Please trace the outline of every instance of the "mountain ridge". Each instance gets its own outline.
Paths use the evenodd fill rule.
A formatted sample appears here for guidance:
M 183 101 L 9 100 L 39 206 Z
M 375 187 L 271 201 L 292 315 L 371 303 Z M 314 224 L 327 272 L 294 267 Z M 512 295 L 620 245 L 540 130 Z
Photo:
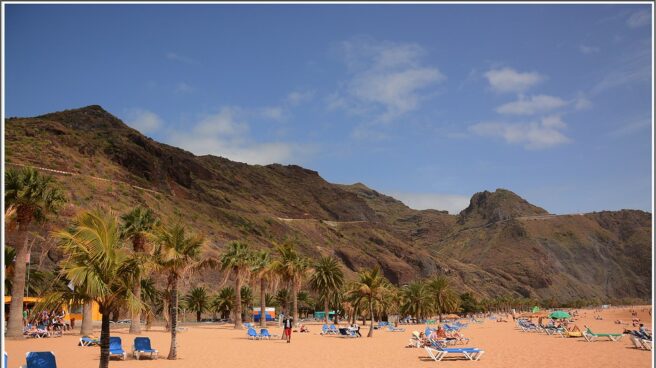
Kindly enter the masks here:
M 577 295 L 602 298 L 645 297 L 650 294 L 651 268 L 643 261 L 651 259 L 651 214 L 638 210 L 593 212 L 582 216 L 552 215 L 506 189 L 479 192 L 473 195 L 467 208 L 455 216 L 439 210 L 413 210 L 402 202 L 359 183 L 346 185 L 328 183 L 315 171 L 295 165 L 250 165 L 211 155 L 196 156 L 188 151 L 154 141 L 131 128 L 98 105 L 46 114 L 31 118 L 11 118 L 6 120 L 6 160 L 17 163 L 43 162 L 53 168 L 87 172 L 91 175 L 121 181 L 167 194 L 163 197 L 118 183 L 99 183 L 62 177 L 58 179 L 67 186 L 71 199 L 67 214 L 99 204 L 109 204 L 119 211 L 137 204 L 150 206 L 168 220 L 184 217 L 210 239 L 209 250 L 219 252 L 227 240 L 244 239 L 263 249 L 286 239 L 294 239 L 307 256 L 333 255 L 339 258 L 351 275 L 359 268 L 379 265 L 390 280 L 399 283 L 436 274 L 448 275 L 462 290 L 486 296 L 509 294 L 536 297 L 573 298 Z M 200 276 L 200 281 L 210 283 L 216 278 L 209 274 Z M 64 214 L 53 226 L 60 226 L 68 219 Z M 606 276 L 604 268 L 610 267 L 617 276 Z M 514 256 L 515 260 L 500 256 L 500 251 Z M 581 270 L 586 267 L 594 271 L 591 277 Z

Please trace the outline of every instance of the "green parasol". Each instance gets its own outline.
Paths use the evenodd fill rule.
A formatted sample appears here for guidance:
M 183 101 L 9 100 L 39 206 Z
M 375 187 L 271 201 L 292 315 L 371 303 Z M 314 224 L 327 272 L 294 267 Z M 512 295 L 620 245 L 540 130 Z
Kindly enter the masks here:
M 571 318 L 570 314 L 564 311 L 553 311 L 549 316 L 549 318 L 556 319 L 567 319 Z

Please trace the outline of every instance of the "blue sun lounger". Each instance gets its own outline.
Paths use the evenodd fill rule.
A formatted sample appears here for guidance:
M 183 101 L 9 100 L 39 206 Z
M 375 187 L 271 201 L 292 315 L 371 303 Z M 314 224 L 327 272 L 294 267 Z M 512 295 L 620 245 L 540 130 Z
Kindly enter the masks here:
M 258 340 L 262 338 L 263 337 L 259 334 L 257 332 L 254 328 L 250 327 L 252 328 L 248 328 L 247 333 L 249 339 Z
M 271 339 L 272 335 L 269 332 L 267 328 L 262 328 L 259 335 L 261 339 Z
M 147 357 L 158 359 L 158 350 L 152 348 L 150 339 L 147 337 L 135 337 L 133 345 L 133 356 L 138 360 L 143 356 L 149 356 Z
M 110 337 L 109 346 L 109 352 L 110 358 L 113 357 L 118 357 L 123 360 L 125 360 L 127 356 L 127 353 L 123 350 L 122 346 L 122 342 L 120 337 L 112 336 L 114 337 Z
M 48 351 L 46 352 L 30 352 L 26 353 L 26 365 L 20 368 L 57 368 L 56 360 L 55 356 L 53 352 Z
M 433 360 L 440 361 L 449 355 L 458 354 L 469 360 L 480 360 L 480 359 L 484 353 L 484 351 L 477 348 L 447 348 L 443 347 L 439 344 L 434 344 L 431 346 L 425 346 L 425 349 Z

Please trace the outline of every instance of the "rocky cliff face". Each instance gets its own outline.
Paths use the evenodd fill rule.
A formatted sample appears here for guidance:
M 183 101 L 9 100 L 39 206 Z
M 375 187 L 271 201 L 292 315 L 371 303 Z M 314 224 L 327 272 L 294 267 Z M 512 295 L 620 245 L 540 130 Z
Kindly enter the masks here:
M 474 194 L 468 207 L 457 216 L 436 210 L 415 211 L 399 201 L 360 184 L 337 185 L 326 182 L 317 172 L 293 165 L 252 166 L 213 156 L 196 156 L 183 150 L 153 141 L 127 126 L 97 105 L 30 118 L 13 118 L 6 120 L 6 160 L 10 169 L 11 163 L 37 166 L 72 172 L 56 177 L 68 191 L 70 202 L 51 227 L 64 226 L 77 211 L 99 205 L 121 212 L 138 204 L 153 208 L 165 220 L 182 220 L 209 239 L 209 252 L 219 252 L 228 240 L 244 239 L 256 247 L 269 247 L 286 239 L 294 239 L 307 256 L 334 255 L 342 261 L 350 276 L 360 268 L 380 265 L 391 282 L 400 283 L 437 274 L 447 275 L 463 291 L 471 291 L 480 296 L 516 295 L 566 300 L 584 297 L 617 298 L 628 297 L 649 298 L 651 291 L 651 214 L 640 211 L 599 212 L 577 216 L 554 216 L 507 190 L 486 191 Z M 208 272 L 200 276 L 199 282 L 218 281 L 216 273 Z

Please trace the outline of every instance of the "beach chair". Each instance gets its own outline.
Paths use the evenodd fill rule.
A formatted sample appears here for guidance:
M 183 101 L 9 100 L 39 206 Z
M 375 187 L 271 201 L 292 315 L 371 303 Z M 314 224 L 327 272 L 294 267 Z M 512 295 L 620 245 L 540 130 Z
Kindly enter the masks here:
M 405 332 L 405 328 L 395 327 L 391 325 L 387 325 L 388 331 L 393 332 Z
M 122 346 L 122 342 L 120 337 L 112 336 L 109 341 L 109 352 L 110 358 L 113 357 L 117 357 L 123 360 L 125 360 L 127 356 L 127 353 L 123 350 Z
M 566 338 L 570 338 L 583 337 L 583 333 L 580 331 L 570 331 L 566 329 L 564 331 L 560 332 L 559 333 L 561 337 Z
M 480 359 L 484 353 L 484 351 L 477 348 L 447 348 L 438 344 L 434 344 L 430 347 L 426 346 L 425 349 L 429 354 L 434 361 L 440 361 L 449 355 L 460 355 L 465 358 L 469 360 L 480 360 Z
M 83 337 L 79 339 L 79 343 L 78 346 L 90 346 L 99 345 L 100 341 L 97 339 L 86 336 L 83 336 Z
M 615 342 L 619 341 L 622 337 L 623 335 L 622 333 L 618 334 L 608 333 L 593 333 L 589 327 L 586 327 L 586 329 L 583 334 L 583 335 L 586 340 L 586 341 L 591 342 L 597 341 L 600 337 L 606 337 L 611 341 Z
M 53 352 L 48 351 L 46 352 L 30 352 L 26 353 L 26 365 L 20 367 L 22 368 L 57 368 L 56 360 L 55 356 Z
M 354 338 L 357 337 L 357 334 L 356 334 L 351 330 L 347 328 L 340 328 L 338 329 L 339 333 L 339 336 L 342 337 Z
M 261 339 L 261 335 L 259 335 L 255 329 L 251 327 L 252 328 L 248 328 L 247 333 L 247 337 L 248 335 L 249 339 L 257 340 Z
M 147 356 L 151 358 L 158 359 L 158 350 L 152 348 L 150 339 L 147 337 L 135 337 L 134 341 L 132 349 L 133 349 L 133 357 L 139 360 L 141 356 Z
M 261 339 L 271 339 L 272 335 L 269 332 L 267 328 L 263 328 L 260 330 L 260 334 L 259 334 Z
M 330 328 L 331 333 L 336 335 L 339 334 L 339 330 L 338 329 L 333 323 L 332 325 L 331 323 Z
M 644 348 L 640 338 L 636 336 L 631 334 L 629 337 L 634 347 L 634 348 L 643 350 L 642 349 Z
M 652 341 L 650 340 L 644 339 L 640 339 L 639 341 L 644 349 L 651 351 L 652 349 Z
M 322 327 L 321 335 L 333 335 L 337 333 L 326 324 L 325 323 Z

